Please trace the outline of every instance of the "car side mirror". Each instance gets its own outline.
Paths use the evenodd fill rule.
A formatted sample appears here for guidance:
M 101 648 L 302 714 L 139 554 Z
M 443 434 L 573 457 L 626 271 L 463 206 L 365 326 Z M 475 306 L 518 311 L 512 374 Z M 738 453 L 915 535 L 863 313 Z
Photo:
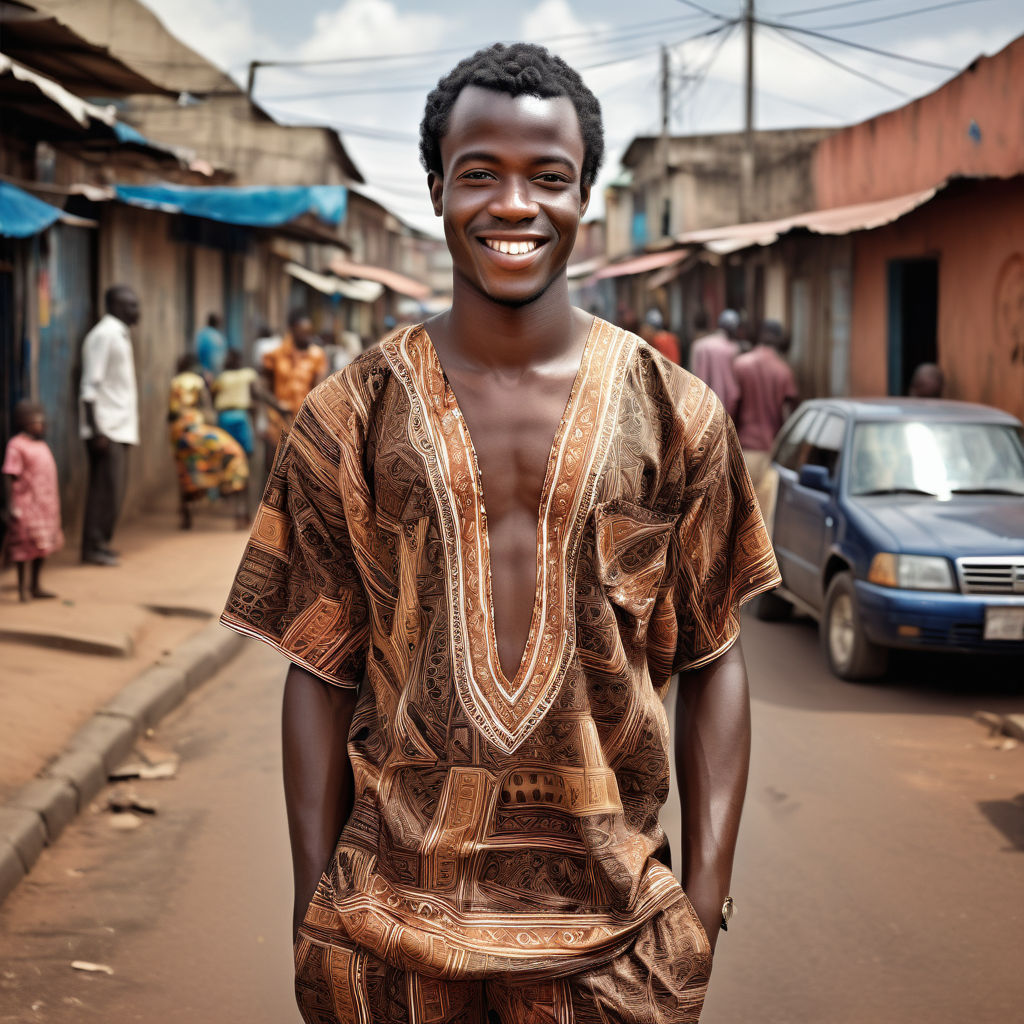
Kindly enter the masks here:
M 799 471 L 798 482 L 800 486 L 813 490 L 824 492 L 831 492 L 833 488 L 831 477 L 827 467 L 819 465 L 803 465 Z

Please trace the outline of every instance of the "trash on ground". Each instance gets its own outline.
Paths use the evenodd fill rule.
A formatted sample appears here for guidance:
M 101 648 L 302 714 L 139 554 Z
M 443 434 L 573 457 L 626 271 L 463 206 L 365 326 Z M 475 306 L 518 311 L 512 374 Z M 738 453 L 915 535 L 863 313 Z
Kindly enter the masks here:
M 108 818 L 110 826 L 116 830 L 127 831 L 134 830 L 141 826 L 142 822 L 142 818 L 132 813 L 118 813 Z
M 86 961 L 78 960 L 71 962 L 70 966 L 73 969 L 85 972 L 102 973 L 109 975 L 114 975 L 114 969 L 108 965 Z
M 107 801 L 107 809 L 115 813 L 136 812 L 143 814 L 156 815 L 159 805 L 154 801 L 142 797 L 132 789 L 117 787 L 109 795 Z
M 1002 714 L 984 711 L 976 711 L 973 716 L 976 721 L 988 728 L 990 737 L 1002 735 L 1015 740 L 1015 746 L 1024 741 L 1024 715 L 1016 714 Z M 999 745 L 996 749 L 1013 749 L 1013 747 Z
M 148 740 L 144 740 L 135 745 L 132 758 L 112 771 L 109 776 L 111 781 L 124 781 L 132 779 L 151 780 L 173 778 L 177 773 L 180 762 L 179 756 L 174 752 L 161 747 Z

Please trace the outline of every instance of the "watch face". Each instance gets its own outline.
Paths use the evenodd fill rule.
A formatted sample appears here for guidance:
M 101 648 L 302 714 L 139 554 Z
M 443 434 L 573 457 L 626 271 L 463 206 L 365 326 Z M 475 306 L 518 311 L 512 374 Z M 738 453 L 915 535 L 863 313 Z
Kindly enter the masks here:
M 729 922 L 734 915 L 735 908 L 735 904 L 732 897 L 727 897 L 722 906 L 722 916 L 725 922 Z

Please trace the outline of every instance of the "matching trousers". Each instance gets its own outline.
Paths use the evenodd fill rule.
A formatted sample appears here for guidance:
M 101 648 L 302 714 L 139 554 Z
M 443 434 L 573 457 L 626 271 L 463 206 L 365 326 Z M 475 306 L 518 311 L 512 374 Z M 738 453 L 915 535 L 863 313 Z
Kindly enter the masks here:
M 685 898 L 655 916 L 637 932 L 628 948 L 601 966 L 579 974 L 543 980 L 517 980 L 513 975 L 475 981 L 451 981 L 425 977 L 393 966 L 344 941 L 324 944 L 300 928 L 295 946 L 297 1001 L 305 1024 L 613 1024 L 698 1024 L 711 970 L 712 953 L 702 925 Z
M 84 515 L 82 549 L 83 556 L 100 552 L 110 545 L 119 516 L 124 496 L 129 445 L 110 441 L 104 449 L 97 449 L 89 439 L 86 443 L 89 465 L 88 487 Z

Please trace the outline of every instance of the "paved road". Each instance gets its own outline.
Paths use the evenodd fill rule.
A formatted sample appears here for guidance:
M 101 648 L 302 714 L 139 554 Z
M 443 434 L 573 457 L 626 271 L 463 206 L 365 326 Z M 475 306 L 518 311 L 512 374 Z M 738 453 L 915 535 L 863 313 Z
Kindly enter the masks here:
M 985 733 L 967 717 L 977 706 L 1014 711 L 1024 702 L 982 662 L 938 661 L 904 667 L 885 686 L 849 686 L 824 672 L 812 627 L 802 622 L 769 626 L 751 620 L 743 631 L 754 691 L 754 763 L 735 877 L 738 919 L 720 944 L 704 1024 L 963 1024 L 1003 1024 L 1024 1018 L 1024 748 L 998 752 L 984 744 Z M 288 863 L 277 750 L 281 668 L 276 656 L 254 646 L 161 727 L 158 740 L 183 755 L 177 779 L 138 785 L 139 791 L 160 801 L 159 814 L 131 833 L 114 832 L 103 814 L 88 814 L 72 827 L 0 910 L 0 1021 L 63 1024 L 297 1024 L 290 991 Z M 85 975 L 69 969 L 73 958 L 110 964 L 114 975 Z

